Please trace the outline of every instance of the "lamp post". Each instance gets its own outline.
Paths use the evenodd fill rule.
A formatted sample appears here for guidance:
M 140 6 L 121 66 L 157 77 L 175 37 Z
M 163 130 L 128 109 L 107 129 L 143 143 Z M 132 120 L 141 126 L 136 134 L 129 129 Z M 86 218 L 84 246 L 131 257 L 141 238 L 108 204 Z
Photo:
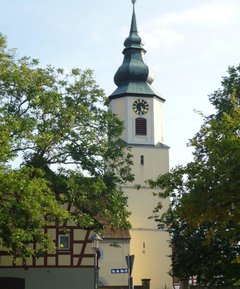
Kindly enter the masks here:
M 90 239 L 92 242 L 92 247 L 94 254 L 94 289 L 98 289 L 99 278 L 98 271 L 98 255 L 99 241 L 103 240 L 102 239 L 98 234 L 94 233 L 90 238 Z

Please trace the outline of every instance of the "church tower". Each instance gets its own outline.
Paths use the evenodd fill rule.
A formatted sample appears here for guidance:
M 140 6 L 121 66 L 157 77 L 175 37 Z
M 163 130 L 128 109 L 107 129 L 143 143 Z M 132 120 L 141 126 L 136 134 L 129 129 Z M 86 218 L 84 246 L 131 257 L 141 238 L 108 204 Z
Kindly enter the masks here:
M 153 75 L 144 61 L 144 56 L 146 52 L 143 47 L 142 39 L 138 35 L 135 11 L 134 5 L 129 37 L 124 42 L 125 49 L 123 51 L 124 59 L 122 64 L 117 71 L 114 77 L 114 82 L 118 87 L 110 96 L 111 104 L 110 106 L 112 111 L 117 114 L 120 119 L 124 121 L 125 125 L 125 129 L 121 138 L 127 143 L 133 145 L 151 145 L 155 146 L 163 142 L 162 115 L 162 106 L 165 100 L 152 89 L 151 85 L 154 79 L 153 80 Z
M 163 144 L 163 126 L 162 115 L 163 105 L 165 101 L 151 86 L 154 79 L 153 75 L 144 60 L 145 52 L 142 40 L 138 33 L 135 10 L 135 4 L 136 0 L 132 0 L 133 6 L 133 10 L 129 36 L 125 39 L 123 54 L 124 56 L 122 64 L 118 69 L 114 77 L 114 81 L 117 86 L 116 90 L 109 96 L 111 111 L 117 115 L 119 119 L 124 122 L 124 130 L 121 137 L 132 149 L 133 159 L 133 172 L 135 175 L 135 179 L 134 183 L 128 183 L 123 188 L 124 192 L 128 198 L 129 209 L 131 212 L 130 221 L 132 225 L 130 232 L 130 254 L 135 255 L 135 259 L 133 269 L 133 276 L 134 284 L 141 284 L 141 279 L 151 279 L 151 289 L 173 288 L 171 278 L 168 273 L 170 269 L 170 258 L 169 235 L 165 232 L 158 229 L 155 221 L 148 219 L 157 203 L 157 199 L 153 197 L 153 190 L 144 182 L 148 179 L 156 179 L 159 174 L 167 173 L 169 170 L 169 147 Z M 165 200 L 163 205 L 166 209 L 168 205 L 168 200 Z M 136 185 L 141 188 L 136 190 Z

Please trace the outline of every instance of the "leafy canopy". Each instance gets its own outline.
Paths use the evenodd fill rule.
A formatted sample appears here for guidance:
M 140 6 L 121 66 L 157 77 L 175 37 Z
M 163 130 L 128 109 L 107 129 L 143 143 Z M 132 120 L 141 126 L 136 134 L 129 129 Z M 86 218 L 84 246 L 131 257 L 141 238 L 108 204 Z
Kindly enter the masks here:
M 127 219 L 129 214 L 126 209 L 127 201 L 120 189 L 120 185 L 124 182 L 132 180 L 131 167 L 132 162 L 129 150 L 119 138 L 124 125 L 107 108 L 108 101 L 102 89 L 96 84 L 91 70 L 72 69 L 69 73 L 65 73 L 63 69 L 57 69 L 51 66 L 41 67 L 38 60 L 28 57 L 18 58 L 14 50 L 8 49 L 5 37 L 0 34 L 0 200 L 2 204 L 0 218 L 0 248 L 16 257 L 25 257 L 41 254 L 47 249 L 54 247 L 49 238 L 42 233 L 41 229 L 54 220 L 61 224 L 68 219 L 76 223 L 83 228 L 99 229 L 103 226 L 99 219 L 105 219 L 114 228 L 130 228 Z M 40 250 L 33 250 L 29 244 L 36 241 L 40 244 Z M 72 207 L 70 215 L 63 207 L 63 203 L 68 203 Z
M 171 197 L 171 206 L 163 215 L 159 214 L 161 208 L 160 203 L 156 208 L 153 216 L 161 228 L 165 228 L 171 234 L 173 250 L 172 261 L 172 274 L 185 280 L 190 276 L 197 276 L 199 282 L 217 285 L 235 284 L 239 280 L 240 266 L 239 260 L 240 242 L 240 116 L 240 66 L 236 67 L 229 67 L 227 76 L 223 78 L 222 87 L 213 93 L 209 98 L 216 110 L 214 114 L 205 117 L 199 132 L 191 139 L 190 144 L 194 149 L 194 160 L 185 166 L 176 167 L 167 174 L 159 177 L 156 181 L 150 181 L 151 186 L 160 188 L 164 191 L 158 194 L 160 198 Z

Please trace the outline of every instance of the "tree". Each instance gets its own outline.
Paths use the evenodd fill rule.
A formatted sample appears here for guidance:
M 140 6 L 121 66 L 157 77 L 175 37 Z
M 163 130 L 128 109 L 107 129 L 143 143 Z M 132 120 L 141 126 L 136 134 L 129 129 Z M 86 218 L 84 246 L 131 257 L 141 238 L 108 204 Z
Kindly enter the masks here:
M 216 110 L 214 114 L 204 118 L 203 125 L 190 142 L 194 149 L 194 160 L 185 166 L 176 167 L 167 174 L 159 177 L 156 181 L 150 181 L 151 186 L 160 188 L 164 191 L 159 193 L 159 197 L 171 197 L 171 206 L 163 215 L 159 216 L 160 204 L 155 209 L 153 218 L 158 222 L 160 227 L 164 228 L 170 232 L 172 239 L 173 252 L 172 259 L 172 273 L 176 276 L 186 280 L 189 276 L 197 276 L 198 280 L 206 284 L 224 285 L 229 284 L 234 284 L 239 280 L 240 266 L 239 260 L 240 240 L 240 142 L 240 66 L 228 68 L 228 76 L 223 78 L 222 88 L 210 95 L 210 102 L 214 105 Z
M 17 170 L 1 169 L 0 174 L 0 198 L 1 200 L 0 215 L 1 224 L 0 222 L 1 249 L 14 256 L 15 259 L 22 257 L 24 259 L 32 255 L 39 256 L 44 253 L 47 249 L 52 252 L 55 250 L 50 236 L 46 235 L 42 229 L 51 221 L 59 220 L 59 222 L 67 220 L 68 214 L 59 204 L 56 199 L 47 182 L 44 178 L 42 172 L 33 168 L 24 167 L 24 168 Z M 34 242 L 38 242 L 39 246 L 37 250 L 30 246 L 28 246 Z
M 15 256 L 25 257 L 31 255 L 40 253 L 49 246 L 49 239 L 36 234 L 37 230 L 43 227 L 54 218 L 60 222 L 64 219 L 69 218 L 83 228 L 91 228 L 98 229 L 102 227 L 100 219 L 105 218 L 113 228 L 130 228 L 127 219 L 129 214 L 126 208 L 127 201 L 120 189 L 120 184 L 132 180 L 131 167 L 132 162 L 129 150 L 119 138 L 124 125 L 107 109 L 108 100 L 93 78 L 93 72 L 89 69 L 82 71 L 78 69 L 72 69 L 70 73 L 65 73 L 63 69 L 57 69 L 51 66 L 41 67 L 38 60 L 27 57 L 17 58 L 14 50 L 8 49 L 5 37 L 0 34 L 0 155 L 1 183 L 0 200 L 4 204 L 0 218 L 0 238 L 3 249 Z M 39 253 L 28 249 L 28 245 L 33 241 L 37 241 L 43 245 Z M 71 204 L 74 209 L 70 215 L 63 211 L 62 204 L 66 202 Z M 21 227 L 21 222 L 13 222 L 17 220 L 27 219 Z

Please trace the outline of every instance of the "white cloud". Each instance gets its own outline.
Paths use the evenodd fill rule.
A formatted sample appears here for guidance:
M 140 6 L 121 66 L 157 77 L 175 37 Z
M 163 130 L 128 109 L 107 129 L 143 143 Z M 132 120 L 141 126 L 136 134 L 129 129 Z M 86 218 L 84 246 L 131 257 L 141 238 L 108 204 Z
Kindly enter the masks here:
M 235 18 L 239 17 L 240 12 L 240 1 L 218 1 L 220 0 L 199 6 L 198 7 L 181 12 L 175 13 L 170 13 L 158 18 L 155 22 L 156 27 L 157 26 L 181 25 L 188 24 L 192 24 L 204 26 L 224 26 L 229 24 L 234 21 Z
M 156 30 L 150 33 L 146 32 L 142 33 L 142 39 L 143 37 L 145 44 L 146 42 L 149 48 L 155 49 L 159 47 L 160 46 L 164 46 L 165 48 L 169 48 L 175 46 L 177 43 L 184 42 L 185 39 L 183 35 L 173 30 L 161 29 L 157 30 L 156 28 Z
M 172 47 L 176 48 L 183 44 L 190 39 L 197 42 L 200 38 L 204 39 L 208 37 L 207 34 L 215 36 L 222 31 L 226 31 L 221 33 L 233 33 L 240 24 L 240 0 L 217 0 L 211 1 L 209 0 L 210 3 L 206 3 L 187 10 L 178 12 L 165 14 L 160 16 L 156 19 L 146 22 L 144 26 L 141 29 L 143 37 L 148 46 L 154 49 L 161 47 L 168 49 Z

